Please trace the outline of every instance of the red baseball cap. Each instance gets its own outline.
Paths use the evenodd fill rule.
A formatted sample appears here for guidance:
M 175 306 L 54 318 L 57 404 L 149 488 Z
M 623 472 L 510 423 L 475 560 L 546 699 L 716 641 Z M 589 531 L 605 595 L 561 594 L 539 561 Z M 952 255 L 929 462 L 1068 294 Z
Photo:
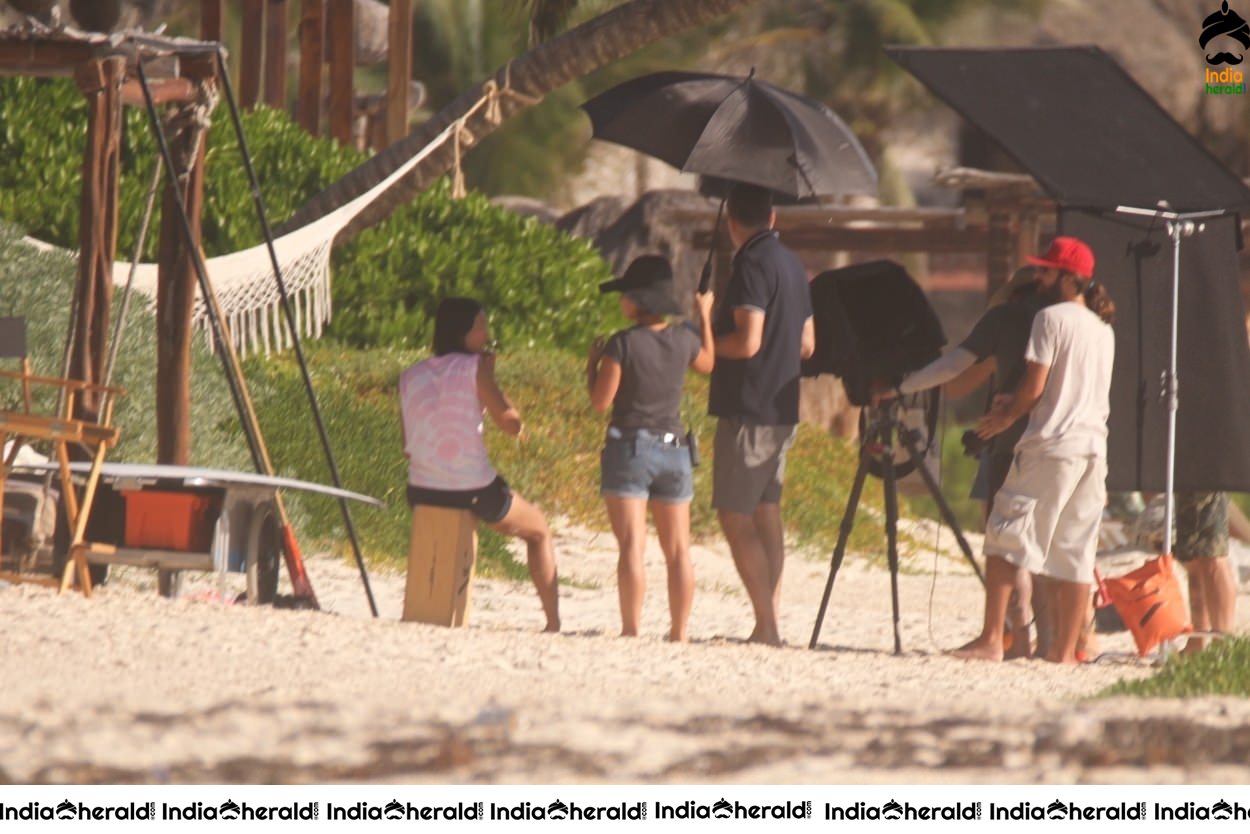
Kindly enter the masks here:
M 1027 257 L 1027 262 L 1034 265 L 1065 270 L 1087 279 L 1093 276 L 1095 259 L 1090 247 L 1078 238 L 1066 236 L 1059 236 L 1054 239 L 1044 255 Z

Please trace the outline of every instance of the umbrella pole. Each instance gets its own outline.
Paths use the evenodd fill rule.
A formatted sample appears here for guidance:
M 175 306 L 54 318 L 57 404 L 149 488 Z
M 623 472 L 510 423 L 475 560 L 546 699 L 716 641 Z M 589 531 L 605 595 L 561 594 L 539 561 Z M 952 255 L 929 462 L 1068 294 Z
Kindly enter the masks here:
M 712 274 L 712 264 L 720 229 L 726 198 L 722 198 L 717 214 L 712 237 L 705 262 L 703 266 L 697 292 L 702 294 L 707 292 L 711 284 Z

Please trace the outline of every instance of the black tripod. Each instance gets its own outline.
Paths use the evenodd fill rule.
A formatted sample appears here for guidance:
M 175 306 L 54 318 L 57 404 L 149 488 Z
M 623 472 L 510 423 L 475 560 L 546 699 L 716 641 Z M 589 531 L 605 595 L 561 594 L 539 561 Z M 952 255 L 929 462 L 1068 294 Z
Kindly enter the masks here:
M 861 437 L 860 459 L 832 558 L 831 568 L 808 648 L 815 649 L 837 574 L 842 564 L 865 479 L 876 460 L 882 471 L 884 494 L 888 565 L 890 573 L 894 639 L 894 654 L 901 654 L 898 578 L 899 562 L 897 544 L 898 503 L 894 454 L 895 438 L 901 443 L 938 506 L 942 519 L 953 532 L 965 556 L 984 585 L 984 576 L 950 506 L 943 496 L 936 481 L 923 462 L 922 437 L 916 429 L 907 426 L 900 419 L 902 407 L 898 399 L 892 399 L 877 407 L 866 410 L 867 421 Z

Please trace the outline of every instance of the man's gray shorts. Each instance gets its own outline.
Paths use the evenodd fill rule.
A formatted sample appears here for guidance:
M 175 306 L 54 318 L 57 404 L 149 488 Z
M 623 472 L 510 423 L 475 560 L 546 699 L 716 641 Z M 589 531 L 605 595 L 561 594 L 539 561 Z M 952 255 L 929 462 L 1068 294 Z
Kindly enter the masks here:
M 719 418 L 714 443 L 712 504 L 714 509 L 750 515 L 760 503 L 779 503 L 781 498 L 786 453 L 794 441 L 796 425 L 751 425 L 732 418 Z

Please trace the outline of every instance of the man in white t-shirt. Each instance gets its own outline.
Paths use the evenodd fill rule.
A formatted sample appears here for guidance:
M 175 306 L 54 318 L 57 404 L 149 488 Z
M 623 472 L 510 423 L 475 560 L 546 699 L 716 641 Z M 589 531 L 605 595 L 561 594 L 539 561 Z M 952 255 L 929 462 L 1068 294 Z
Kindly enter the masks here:
M 1026 372 L 1010 403 L 982 419 L 977 433 L 985 439 L 1000 433 L 1028 413 L 1028 426 L 1018 443 L 1011 470 L 996 497 L 986 530 L 986 609 L 982 634 L 952 654 L 969 659 L 1002 660 L 1004 623 L 1010 594 L 1020 570 L 1047 577 L 1054 631 L 1044 657 L 1051 662 L 1076 663 L 1076 647 L 1089 605 L 1098 532 L 1105 499 L 1107 421 L 1110 409 L 1110 389 L 1114 352 L 1114 306 L 1104 288 L 1093 280 L 1094 257 L 1088 246 L 1076 238 L 1058 237 L 1043 256 L 1028 259 L 1041 268 L 1036 278 L 1040 288 L 1054 303 L 1035 315 L 1026 352 Z

